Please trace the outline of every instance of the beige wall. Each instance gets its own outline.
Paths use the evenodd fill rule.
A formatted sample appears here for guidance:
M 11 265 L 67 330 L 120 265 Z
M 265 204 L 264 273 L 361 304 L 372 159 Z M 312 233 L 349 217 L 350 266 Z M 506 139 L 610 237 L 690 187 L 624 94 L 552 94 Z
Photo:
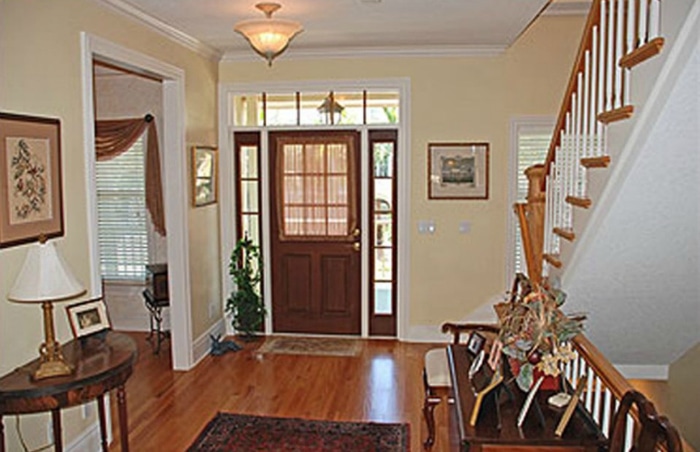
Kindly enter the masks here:
M 65 237 L 57 241 L 59 248 L 79 279 L 85 283 L 89 282 L 90 264 L 85 236 L 87 231 L 82 109 L 80 32 L 85 31 L 184 69 L 186 76 L 186 139 L 188 143 L 203 142 L 216 144 L 216 99 L 217 65 L 153 32 L 125 17 L 88 0 L 0 0 L 0 111 L 61 118 Z M 6 297 L 26 253 L 27 246 L 18 246 L 0 251 L 0 373 L 4 374 L 18 365 L 37 356 L 37 346 L 42 340 L 42 329 L 39 308 L 8 303 Z M 207 303 L 202 294 L 209 296 L 210 287 L 219 287 L 219 256 L 215 250 L 218 239 L 218 215 L 215 209 L 190 211 L 189 218 L 192 229 L 215 244 L 206 247 L 190 247 L 190 268 L 212 270 L 193 272 L 191 278 L 193 306 L 193 337 L 203 333 L 211 323 L 207 314 Z M 45 444 L 47 416 L 23 416 L 22 429 L 31 449 Z M 64 438 L 68 444 L 95 418 L 82 420 L 77 408 L 64 414 Z M 71 337 L 63 309 L 60 305 L 55 314 L 57 333 L 61 342 Z M 7 417 L 4 421 L 9 450 L 21 450 L 14 431 L 14 420 Z M 163 152 L 186 152 L 186 150 L 168 149 Z
M 673 423 L 677 426 L 686 441 L 696 450 L 700 450 L 700 431 L 697 427 L 700 416 L 700 385 L 698 381 L 700 374 L 700 344 L 697 344 L 670 366 L 668 383 L 670 396 L 670 402 L 668 415 Z
M 225 62 L 220 65 L 221 83 L 409 77 L 411 84 L 411 205 L 410 326 L 437 325 L 447 319 L 460 319 L 494 294 L 505 290 L 505 263 L 508 205 L 509 126 L 512 117 L 522 115 L 557 115 L 583 28 L 584 17 L 545 17 L 540 19 L 503 55 L 495 57 L 453 58 L 392 58 L 319 60 L 285 60 L 284 55 L 269 68 L 262 59 L 252 62 Z M 488 201 L 427 201 L 427 143 L 442 141 L 462 142 L 485 141 L 490 143 L 490 197 Z M 435 219 L 437 229 L 434 235 L 417 235 L 416 222 L 423 219 Z M 458 225 L 463 219 L 472 222 L 471 232 L 465 236 L 458 233 Z

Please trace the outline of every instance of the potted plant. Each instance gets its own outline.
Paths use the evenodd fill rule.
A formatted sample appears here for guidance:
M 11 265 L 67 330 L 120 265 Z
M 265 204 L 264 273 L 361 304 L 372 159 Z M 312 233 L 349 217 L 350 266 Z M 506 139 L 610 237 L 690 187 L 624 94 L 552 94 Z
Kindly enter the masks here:
M 229 272 L 232 277 L 235 287 L 226 304 L 226 312 L 232 315 L 232 327 L 242 335 L 244 339 L 254 339 L 261 328 L 266 312 L 260 292 L 260 288 L 262 261 L 259 248 L 246 236 L 238 241 L 230 259 Z
M 495 305 L 501 325 L 499 336 L 502 346 L 503 353 L 507 356 L 518 386 L 524 391 L 528 391 L 538 376 L 549 378 L 552 386 L 547 389 L 556 389 L 559 375 L 563 366 L 575 357 L 569 341 L 582 331 L 585 318 L 583 314 L 566 315 L 560 309 L 566 298 L 565 293 L 560 290 L 544 286 L 533 285 L 522 275 L 518 275 L 518 280 L 523 280 L 527 289 L 522 292 L 515 292 L 514 298 L 509 302 Z

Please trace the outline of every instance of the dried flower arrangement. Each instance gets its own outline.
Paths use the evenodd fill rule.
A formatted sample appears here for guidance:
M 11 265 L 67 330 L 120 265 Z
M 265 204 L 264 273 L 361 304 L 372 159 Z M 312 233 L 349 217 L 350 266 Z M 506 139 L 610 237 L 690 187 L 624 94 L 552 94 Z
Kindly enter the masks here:
M 523 274 L 517 274 L 510 301 L 497 304 L 495 308 L 500 321 L 499 339 L 503 345 L 503 353 L 507 356 L 519 387 L 526 392 L 533 386 L 535 369 L 545 376 L 558 377 L 564 365 L 575 357 L 569 341 L 583 330 L 585 315 L 565 315 L 560 309 L 566 299 L 566 294 L 560 290 L 547 287 L 533 286 Z

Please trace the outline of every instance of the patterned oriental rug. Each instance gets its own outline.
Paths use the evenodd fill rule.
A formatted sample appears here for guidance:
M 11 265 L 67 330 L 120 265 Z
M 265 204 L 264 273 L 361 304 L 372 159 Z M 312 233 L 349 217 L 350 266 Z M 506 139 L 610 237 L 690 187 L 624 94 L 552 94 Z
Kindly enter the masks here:
M 218 413 L 208 424 L 188 451 L 193 452 L 232 452 L 236 451 L 305 452 L 404 452 L 410 450 L 409 426 L 405 424 L 391 424 L 321 421 L 286 418 L 265 417 L 222 413 Z
M 338 356 L 357 356 L 362 348 L 359 340 L 349 339 L 321 338 L 295 337 L 284 336 L 274 336 L 266 339 L 265 343 L 261 345 L 257 352 L 262 354 L 269 353 L 303 355 Z

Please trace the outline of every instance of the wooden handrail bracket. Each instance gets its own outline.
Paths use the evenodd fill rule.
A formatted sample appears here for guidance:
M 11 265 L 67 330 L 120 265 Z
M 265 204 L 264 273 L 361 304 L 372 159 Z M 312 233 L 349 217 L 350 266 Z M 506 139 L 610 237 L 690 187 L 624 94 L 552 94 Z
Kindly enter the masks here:
M 608 167 L 611 161 L 610 156 L 606 155 L 604 156 L 596 157 L 592 157 L 582 158 L 580 162 L 583 167 L 590 168 L 604 168 Z
M 566 202 L 574 206 L 575 206 L 587 209 L 591 206 L 592 202 L 590 199 L 571 196 L 567 196 L 566 198 Z
M 663 37 L 657 37 L 640 47 L 622 57 L 619 62 L 620 67 L 629 69 L 656 55 L 660 53 L 664 45 L 665 41 Z
M 558 228 L 554 228 L 553 230 L 554 234 L 555 234 L 571 242 L 575 241 L 575 234 L 572 230 L 568 229 Z
M 597 117 L 598 121 L 604 124 L 607 124 L 618 121 L 628 119 L 633 115 L 634 110 L 634 106 L 628 105 L 619 108 L 601 113 Z

